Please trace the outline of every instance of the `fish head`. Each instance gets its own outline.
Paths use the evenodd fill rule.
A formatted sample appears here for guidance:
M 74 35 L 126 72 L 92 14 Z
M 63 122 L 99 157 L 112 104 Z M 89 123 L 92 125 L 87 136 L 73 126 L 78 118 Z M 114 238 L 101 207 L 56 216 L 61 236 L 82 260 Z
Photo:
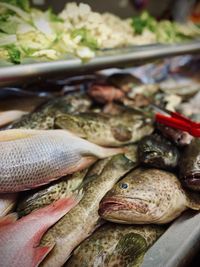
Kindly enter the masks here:
M 164 138 L 160 136 L 156 135 L 151 135 L 153 136 L 148 136 L 142 139 L 138 147 L 138 154 L 140 162 L 147 165 L 155 167 L 163 168 L 164 169 L 174 167 L 177 165 L 178 157 L 179 157 L 179 153 L 176 147 L 172 146 L 170 142 Z
M 139 177 L 140 173 L 136 170 L 129 174 L 114 186 L 112 190 L 107 193 L 100 203 L 99 212 L 100 216 L 107 220 L 120 223 L 124 223 L 128 224 L 135 223 L 141 224 L 142 223 L 146 223 L 154 221 L 161 216 L 162 211 L 160 208 L 162 200 L 162 196 L 159 192 L 159 187 L 157 187 L 157 183 L 151 182 L 147 179 L 147 181 Z

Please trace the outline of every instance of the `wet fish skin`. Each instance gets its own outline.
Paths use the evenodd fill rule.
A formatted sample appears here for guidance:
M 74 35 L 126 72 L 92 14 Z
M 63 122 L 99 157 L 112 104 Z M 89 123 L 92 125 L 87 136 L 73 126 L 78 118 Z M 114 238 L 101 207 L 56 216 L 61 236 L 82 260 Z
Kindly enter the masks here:
M 157 128 L 162 134 L 165 137 L 176 144 L 176 145 L 181 147 L 187 145 L 189 145 L 193 139 L 193 138 L 189 133 L 182 131 L 181 130 L 172 128 L 161 124 L 157 124 L 156 126 Z
M 45 130 L 54 129 L 54 120 L 55 116 L 61 113 L 67 113 L 79 111 L 85 111 L 90 107 L 91 103 L 91 102 L 87 96 L 83 95 L 79 93 L 80 94 L 74 94 L 61 97 L 51 100 L 44 104 L 38 109 L 34 112 L 27 115 L 25 115 L 18 121 L 12 124 L 9 128 L 12 129 L 34 129 Z
M 57 267 L 63 265 L 69 257 L 74 248 L 76 247 L 91 234 L 96 228 L 99 224 L 100 216 L 99 218 L 98 211 L 99 203 L 103 197 L 112 187 L 119 179 L 134 167 L 134 163 L 130 161 L 122 155 L 118 155 L 111 158 L 104 168 L 100 175 L 95 179 L 88 183 L 84 189 L 84 193 L 83 197 L 77 206 L 69 213 L 65 216 L 46 233 L 43 238 L 41 242 L 41 246 L 47 246 L 56 243 L 56 244 L 51 254 L 47 257 L 45 259 L 41 266 L 52 266 Z
M 179 166 L 180 173 L 179 175 L 181 180 L 186 187 L 195 191 L 200 191 L 200 139 L 198 138 L 194 138 L 192 142 L 187 146 L 184 149 L 180 159 Z
M 12 194 L 0 194 L 0 218 L 7 215 L 11 210 L 12 212 L 12 210 L 16 204 L 18 195 L 19 194 L 16 193 Z
M 87 239 L 80 244 L 74 251 L 71 258 L 69 260 L 65 265 L 65 267 L 92 267 L 97 266 L 112 267 L 116 266 L 125 267 L 133 267 L 140 266 L 144 255 L 149 246 L 151 246 L 159 237 L 163 233 L 165 228 L 160 226 L 143 226 L 133 225 L 131 226 L 108 223 L 98 229 Z
M 17 212 L 20 217 L 24 216 L 32 212 L 37 209 L 44 207 L 62 198 L 66 198 L 68 196 L 74 191 L 77 189 L 77 188 L 82 182 L 88 170 L 84 168 L 84 170 L 75 173 L 62 178 L 48 185 L 45 185 L 44 188 L 35 190 L 30 192 L 30 190 L 18 203 L 17 208 Z
M 151 119 L 148 119 L 143 116 L 128 112 L 123 114 L 117 115 L 111 115 L 109 116 L 105 114 L 90 113 L 68 114 L 58 115 L 55 120 L 55 125 L 60 128 L 65 129 L 83 138 L 99 145 L 106 146 L 119 146 L 136 142 L 146 135 L 151 134 L 153 130 L 152 123 Z
M 162 224 L 170 222 L 180 215 L 185 209 L 190 208 L 196 210 L 200 210 L 200 198 L 198 195 L 194 195 L 182 189 L 180 182 L 174 174 L 162 170 L 154 169 L 144 169 L 140 168 L 130 172 L 107 193 L 100 203 L 99 213 L 102 218 L 113 222 L 129 224 Z
M 59 200 L 55 203 L 44 208 L 38 210 L 27 216 L 15 221 L 15 216 L 12 220 L 12 217 L 8 215 L 8 218 L 6 222 L 5 221 L 0 222 L 0 256 L 1 266 L 8 267 L 22 267 L 29 266 L 36 267 L 50 251 L 54 245 L 42 247 L 38 247 L 38 244 L 42 236 L 47 230 L 50 227 L 60 219 L 64 215 L 78 203 L 78 198 L 70 197 Z
M 148 166 L 157 168 L 162 169 L 169 170 L 173 169 L 178 165 L 178 161 L 180 156 L 178 149 L 168 140 L 161 136 L 156 134 L 148 136 L 145 137 L 139 142 L 138 147 L 138 153 L 139 161 L 143 164 Z
M 40 186 L 65 175 L 70 174 L 88 167 L 99 158 L 104 158 L 124 152 L 124 148 L 104 148 L 96 145 L 62 130 L 48 130 L 44 131 L 36 130 L 9 130 L 0 132 L 0 193 L 8 193 L 17 192 Z

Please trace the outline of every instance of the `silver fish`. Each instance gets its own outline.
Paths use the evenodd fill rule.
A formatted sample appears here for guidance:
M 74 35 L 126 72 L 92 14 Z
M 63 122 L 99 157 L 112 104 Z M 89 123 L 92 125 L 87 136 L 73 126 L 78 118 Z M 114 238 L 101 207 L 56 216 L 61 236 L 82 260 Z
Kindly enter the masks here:
M 101 147 L 73 135 L 63 130 L 49 130 L 45 131 L 35 130 L 24 130 L 8 130 L 0 132 L 0 192 L 2 193 L 17 192 L 37 187 L 43 184 L 46 184 L 65 175 L 84 169 L 99 158 L 105 158 L 116 154 L 123 153 L 124 148 L 114 149 Z

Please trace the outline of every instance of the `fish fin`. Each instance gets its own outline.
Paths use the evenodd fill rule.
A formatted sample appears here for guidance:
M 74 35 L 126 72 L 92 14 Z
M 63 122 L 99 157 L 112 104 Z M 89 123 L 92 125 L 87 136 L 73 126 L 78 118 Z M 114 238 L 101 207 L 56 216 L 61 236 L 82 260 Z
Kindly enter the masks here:
M 70 173 L 72 173 L 80 171 L 90 166 L 97 161 L 97 158 L 96 158 L 92 156 L 83 156 L 80 161 L 76 164 L 76 166 L 70 169 L 69 172 Z
M 39 247 L 37 247 L 35 249 L 35 255 L 34 257 L 32 266 L 36 267 L 39 266 L 39 265 L 48 254 L 51 251 L 55 245 L 55 243 L 49 246 Z
M 0 227 L 7 226 L 9 224 L 16 222 L 18 218 L 17 213 L 10 213 L 12 214 L 8 214 L 7 216 L 0 218 Z
M 1 131 L 0 134 L 0 142 L 12 141 L 20 139 L 24 139 L 32 136 L 35 131 L 36 134 L 36 131 L 29 130 L 15 129 L 11 129 L 9 130 Z
M 113 135 L 114 138 L 119 141 L 123 142 L 131 140 L 132 136 L 132 132 L 126 127 L 125 127 L 122 125 L 117 125 L 113 127 L 111 127 L 111 131 Z
M 189 192 L 188 194 L 187 192 L 187 207 L 190 208 L 194 210 L 200 210 L 200 195 L 198 194 L 193 192 Z
M 140 266 L 139 263 L 141 264 L 142 259 L 148 247 L 146 240 L 139 234 L 135 233 L 128 233 L 120 239 L 115 249 L 108 261 L 113 263 L 115 261 L 120 264 L 119 266 L 123 264 L 125 266 L 135 266 L 135 263 L 137 264 L 136 266 Z

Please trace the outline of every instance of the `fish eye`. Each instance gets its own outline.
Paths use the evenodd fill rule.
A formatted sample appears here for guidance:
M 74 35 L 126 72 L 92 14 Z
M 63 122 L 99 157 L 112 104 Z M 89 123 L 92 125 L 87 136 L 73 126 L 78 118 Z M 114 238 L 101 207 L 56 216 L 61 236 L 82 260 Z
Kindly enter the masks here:
M 121 183 L 120 186 L 122 189 L 127 189 L 128 188 L 128 184 L 126 183 Z

